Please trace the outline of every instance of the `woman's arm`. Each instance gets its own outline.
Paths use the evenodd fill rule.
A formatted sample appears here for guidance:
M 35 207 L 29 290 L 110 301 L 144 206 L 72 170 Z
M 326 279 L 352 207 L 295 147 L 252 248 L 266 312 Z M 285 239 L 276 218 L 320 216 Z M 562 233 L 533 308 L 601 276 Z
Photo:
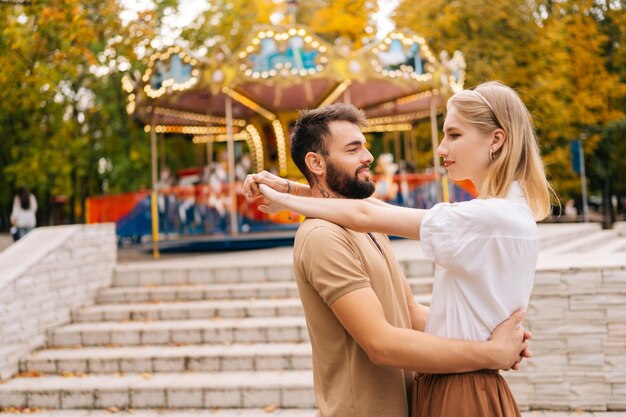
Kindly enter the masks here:
M 271 204 L 259 206 L 262 211 L 271 212 L 287 209 L 294 211 L 309 217 L 321 218 L 359 232 L 377 232 L 414 239 L 419 239 L 419 233 L 422 220 L 428 210 L 414 209 L 388 205 L 377 205 L 364 200 L 326 198 L 309 198 L 280 193 L 262 183 L 259 187 L 261 192 Z

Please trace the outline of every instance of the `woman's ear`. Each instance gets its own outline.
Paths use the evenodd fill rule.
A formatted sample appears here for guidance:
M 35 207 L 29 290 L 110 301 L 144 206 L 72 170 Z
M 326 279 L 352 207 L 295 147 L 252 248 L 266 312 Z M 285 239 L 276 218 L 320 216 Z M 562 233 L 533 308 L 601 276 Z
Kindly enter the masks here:
M 324 174 L 326 169 L 325 162 L 324 158 L 323 158 L 318 154 L 314 152 L 308 152 L 305 156 L 305 163 L 311 173 L 315 175 L 320 176 Z
M 499 151 L 502 147 L 507 139 L 505 131 L 502 129 L 496 129 L 493 134 L 491 146 L 490 145 L 491 152 L 495 153 Z

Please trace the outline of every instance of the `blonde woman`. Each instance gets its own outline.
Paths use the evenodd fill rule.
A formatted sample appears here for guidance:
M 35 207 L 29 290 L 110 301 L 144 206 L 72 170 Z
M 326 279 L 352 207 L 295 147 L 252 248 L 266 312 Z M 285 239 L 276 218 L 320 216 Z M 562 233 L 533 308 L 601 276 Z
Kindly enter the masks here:
M 463 340 L 487 340 L 495 327 L 517 309 L 527 307 L 533 284 L 538 251 L 538 235 L 536 221 L 545 218 L 551 210 L 551 189 L 546 179 L 531 117 L 526 107 L 514 90 L 498 82 L 488 82 L 456 94 L 448 101 L 443 140 L 436 151 L 453 180 L 471 180 L 479 192 L 479 197 L 469 202 L 436 204 L 430 211 L 388 205 L 370 198 L 365 200 L 311 198 L 303 197 L 311 194 L 309 187 L 266 174 L 250 176 L 246 190 L 252 196 L 262 193 L 269 202 L 263 209 L 271 211 L 286 208 L 311 217 L 320 218 L 359 232 L 377 232 L 421 240 L 424 254 L 438 265 L 425 331 L 434 335 Z M 497 371 L 485 370 L 458 374 L 418 374 L 414 381 L 412 415 L 422 417 L 521 416 L 506 382 Z M 370 178 L 360 170 L 353 174 L 356 181 L 366 181 Z

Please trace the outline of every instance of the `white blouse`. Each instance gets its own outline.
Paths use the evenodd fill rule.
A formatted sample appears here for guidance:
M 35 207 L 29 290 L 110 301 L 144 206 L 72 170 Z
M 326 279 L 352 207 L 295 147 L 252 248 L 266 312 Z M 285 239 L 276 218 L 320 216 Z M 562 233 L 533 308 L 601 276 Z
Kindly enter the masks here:
M 429 316 L 425 332 L 445 337 L 470 340 L 487 340 L 495 327 L 517 309 L 527 307 L 533 285 L 538 252 L 538 232 L 536 223 L 519 184 L 514 182 L 506 198 L 477 199 L 459 203 L 442 203 L 435 205 L 423 219 L 420 232 L 424 254 L 438 265 L 435 277 Z

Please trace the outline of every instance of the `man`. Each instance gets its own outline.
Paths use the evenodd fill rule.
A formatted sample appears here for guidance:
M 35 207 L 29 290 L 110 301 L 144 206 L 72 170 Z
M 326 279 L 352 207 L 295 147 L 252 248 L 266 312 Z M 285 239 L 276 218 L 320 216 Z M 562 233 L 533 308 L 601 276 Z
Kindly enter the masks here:
M 356 232 L 319 219 L 306 219 L 297 231 L 294 247 L 294 266 L 296 279 L 307 322 L 312 348 L 315 393 L 321 417 L 404 417 L 409 415 L 409 390 L 414 372 L 441 373 L 454 373 L 485 369 L 503 369 L 516 368 L 526 346 L 523 329 L 518 325 L 523 318 L 523 312 L 517 312 L 495 330 L 489 343 L 446 339 L 423 333 L 429 309 L 415 303 L 407 280 L 401 272 L 387 237 L 381 234 Z M 309 182 L 310 187 L 299 185 L 266 173 L 249 176 L 244 187 L 245 193 L 254 198 L 258 196 L 257 182 L 285 192 L 316 197 L 362 199 L 370 197 L 375 188 L 369 177 L 369 166 L 373 159 L 359 127 L 365 123 L 364 114 L 351 105 L 337 104 L 315 110 L 302 112 L 295 126 L 291 147 L 292 158 Z

